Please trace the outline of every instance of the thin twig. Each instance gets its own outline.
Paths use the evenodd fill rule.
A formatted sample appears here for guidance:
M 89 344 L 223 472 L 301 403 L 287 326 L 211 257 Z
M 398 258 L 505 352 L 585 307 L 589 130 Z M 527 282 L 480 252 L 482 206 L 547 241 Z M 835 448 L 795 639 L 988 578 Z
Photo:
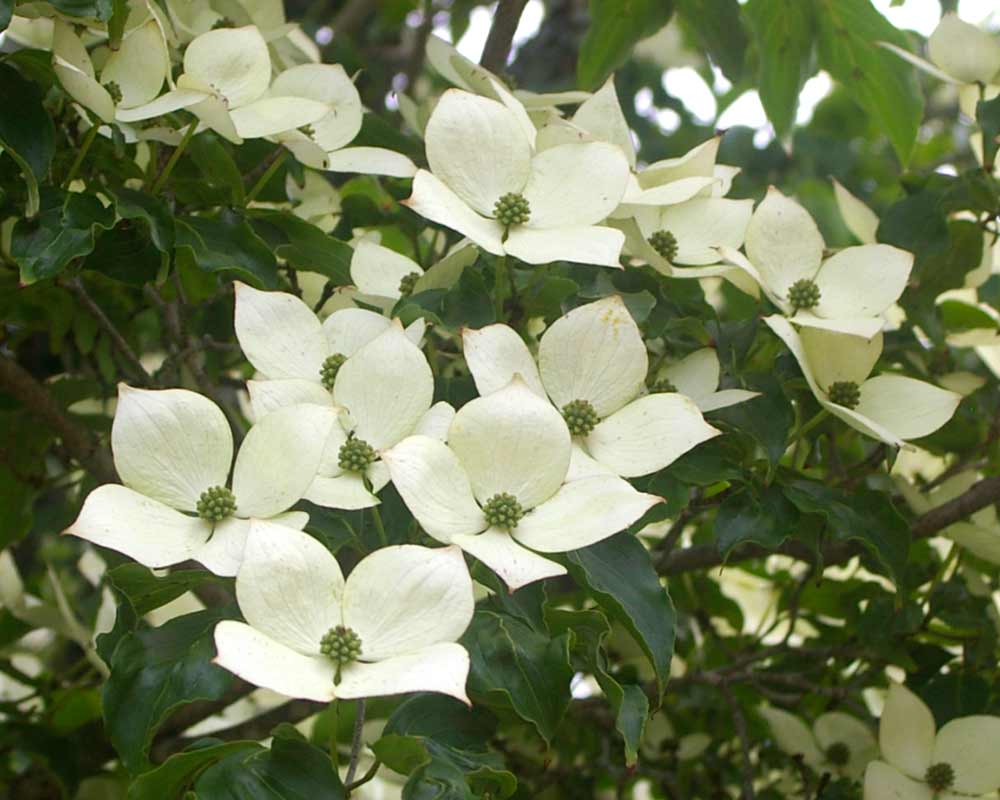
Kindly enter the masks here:
M 741 797 L 745 800 L 754 800 L 755 795 L 753 787 L 753 766 L 750 751 L 750 742 L 746 719 L 740 706 L 727 683 L 723 682 L 718 685 L 719 690 L 728 704 L 740 744 L 742 759 L 742 788 Z
M 115 347 L 126 361 L 135 377 L 139 378 L 143 384 L 149 386 L 152 382 L 152 378 L 122 334 L 115 325 L 88 293 L 80 277 L 76 276 L 67 282 L 68 287 L 76 294 L 82 304 L 110 338 Z
M 348 765 L 344 783 L 350 785 L 354 780 L 360 758 L 363 741 L 363 729 L 365 718 L 366 707 L 364 699 L 358 699 L 356 702 L 350 759 Z
M 481 66 L 492 72 L 499 73 L 506 67 L 507 60 L 521 16 L 527 4 L 527 0 L 499 0 L 490 30 L 482 54 L 480 61 Z

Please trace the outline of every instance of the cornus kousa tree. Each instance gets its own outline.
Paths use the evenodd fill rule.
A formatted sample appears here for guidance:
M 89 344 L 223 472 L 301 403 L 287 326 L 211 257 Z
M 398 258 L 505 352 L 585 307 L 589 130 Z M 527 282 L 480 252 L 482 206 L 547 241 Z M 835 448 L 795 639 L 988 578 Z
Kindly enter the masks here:
M 671 2 L 358 0 L 0 0 L 0 796 L 17 800 L 948 800 L 998 797 L 1000 773 L 1000 11 L 971 0 L 675 0 Z

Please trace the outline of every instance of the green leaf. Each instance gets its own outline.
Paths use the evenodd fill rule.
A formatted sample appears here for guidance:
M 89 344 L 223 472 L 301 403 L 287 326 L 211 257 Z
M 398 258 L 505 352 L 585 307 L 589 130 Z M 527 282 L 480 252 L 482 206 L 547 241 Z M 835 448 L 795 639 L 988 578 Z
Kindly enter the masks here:
M 718 419 L 751 436 L 762 446 L 772 466 L 776 466 L 784 454 L 789 431 L 794 423 L 794 412 L 776 377 L 770 374 L 751 376 L 744 388 L 761 392 L 760 396 L 727 408 L 709 412 L 713 421 Z
M 170 602 L 193 588 L 212 582 L 217 582 L 221 579 L 204 570 L 177 570 L 161 577 L 156 576 L 151 570 L 137 563 L 126 563 L 108 570 L 107 576 L 113 587 L 128 597 L 136 613 L 142 616 Z
M 976 118 L 983 135 L 983 162 L 984 170 L 988 173 L 992 173 L 995 165 L 997 153 L 1000 148 L 1000 95 L 990 100 L 980 100 L 976 107 Z
M 463 271 L 457 284 L 447 291 L 442 300 L 442 310 L 441 317 L 445 324 L 457 328 L 463 326 L 478 328 L 491 324 L 496 320 L 495 312 L 489 291 L 480 270 L 467 269 Z
M 796 0 L 751 0 L 745 7 L 755 38 L 759 62 L 758 86 L 761 102 L 779 137 L 783 137 L 791 128 L 795 120 L 799 95 L 810 72 L 810 60 L 815 30 L 812 4 Z
M 75 259 L 87 255 L 94 250 L 98 228 L 112 228 L 115 216 L 113 209 L 104 207 L 96 196 L 47 188 L 41 194 L 41 211 L 34 220 L 20 219 L 15 226 L 11 242 L 11 255 L 20 268 L 21 282 L 27 284 L 58 275 Z
M 125 634 L 116 646 L 110 662 L 111 674 L 103 690 L 104 717 L 109 736 L 126 767 L 133 773 L 145 770 L 147 763 L 147 754 L 152 737 L 158 727 L 175 708 L 193 701 L 218 699 L 232 686 L 233 676 L 229 671 L 210 663 L 215 654 L 213 631 L 218 621 L 233 617 L 233 609 L 223 608 L 203 611 L 175 618 L 158 628 Z
M 166 256 L 155 247 L 146 231 L 140 225 L 124 220 L 99 237 L 93 250 L 87 257 L 83 268 L 96 271 L 117 281 L 138 287 L 156 279 Z
M 55 151 L 55 128 L 43 105 L 43 94 L 37 85 L 27 80 L 14 68 L 6 64 L 0 64 L 0 95 L 8 108 L 17 108 L 17 113 L 0 113 L 0 149 L 15 161 L 25 180 L 28 196 L 26 215 L 32 218 L 40 209 L 39 183 L 45 178 Z M 0 31 L 9 23 L 11 7 L 6 7 L 7 21 L 3 20 L 5 9 L 0 6 Z
M 590 26 L 581 44 L 577 64 L 577 80 L 580 87 L 588 90 L 597 88 L 611 72 L 623 64 L 629 56 L 635 44 L 641 39 L 652 35 L 667 24 L 673 11 L 673 0 L 589 0 Z
M 176 218 L 176 248 L 187 253 L 197 267 L 206 272 L 233 271 L 241 279 L 259 288 L 274 289 L 278 287 L 277 262 L 269 247 L 253 230 L 243 217 L 230 210 L 224 210 L 217 218 L 187 216 Z
M 113 0 L 50 0 L 50 5 L 63 14 L 73 17 L 79 17 L 96 18 L 101 21 L 108 21 L 113 14 L 112 7 Z
M 571 572 L 576 579 L 591 590 L 598 605 L 627 629 L 645 653 L 656 674 L 659 695 L 663 693 L 668 679 L 674 646 L 675 626 L 675 612 L 667 590 L 661 583 L 648 552 L 636 537 L 628 533 L 622 533 L 589 547 L 567 553 L 566 558 Z
M 909 160 L 923 116 L 924 102 L 914 72 L 905 62 L 878 44 L 884 41 L 908 50 L 908 43 L 904 35 L 878 13 L 869 0 L 815 0 L 820 65 L 849 90 L 851 94 L 887 135 L 901 161 L 906 164 Z
M 569 663 L 567 635 L 549 638 L 512 617 L 490 611 L 477 611 L 461 642 L 470 653 L 471 667 L 467 685 L 469 693 L 485 704 L 497 703 L 510 707 L 523 719 L 531 723 L 546 742 L 550 743 L 570 701 L 570 683 L 573 673 Z
M 0 32 L 3 32 L 9 25 L 13 14 L 14 0 L 0 0 Z
M 296 269 L 314 272 L 324 275 L 338 286 L 351 284 L 350 263 L 353 256 L 353 250 L 350 245 L 324 232 L 319 228 L 287 211 L 271 210 L 260 210 L 251 212 L 250 218 L 255 230 L 275 250 L 275 254 Z
M 243 205 L 245 196 L 243 175 L 223 141 L 215 133 L 203 133 L 191 139 L 187 151 L 190 161 L 182 161 L 183 167 L 175 170 L 172 181 L 181 185 L 183 189 L 197 195 L 204 195 L 206 186 L 212 189 L 211 195 L 218 198 L 219 204 Z
M 793 506 L 777 486 L 765 487 L 759 496 L 751 489 L 727 497 L 717 511 L 714 527 L 718 547 L 726 558 L 735 546 L 747 542 L 755 542 L 769 549 L 777 549 L 794 530 L 798 514 Z
M 742 79 L 745 53 L 748 41 L 740 13 L 740 4 L 735 0 L 674 0 L 677 12 L 694 32 L 699 44 L 705 49 L 727 78 L 734 84 Z
M 244 752 L 255 752 L 261 746 L 254 742 L 239 741 L 212 745 L 173 755 L 162 764 L 138 777 L 130 786 L 127 800 L 163 800 L 180 797 L 182 793 L 190 784 L 196 775 L 207 767 L 231 755 Z
M 122 187 L 114 190 L 115 205 L 118 215 L 125 219 L 142 221 L 148 229 L 151 240 L 158 250 L 165 253 L 170 251 L 174 246 L 175 233 L 172 213 L 164 201 L 145 192 Z
M 128 3 L 124 0 L 111 0 L 112 12 L 107 26 L 108 30 L 108 46 L 110 50 L 115 51 L 119 50 L 121 43 L 129 10 Z

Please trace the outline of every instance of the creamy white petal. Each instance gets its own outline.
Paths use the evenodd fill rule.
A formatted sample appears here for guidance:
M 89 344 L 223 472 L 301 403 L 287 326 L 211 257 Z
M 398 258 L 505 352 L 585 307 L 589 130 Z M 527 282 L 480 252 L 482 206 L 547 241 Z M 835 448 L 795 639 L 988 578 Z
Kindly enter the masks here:
M 825 261 L 815 279 L 820 292 L 819 302 L 813 311 L 816 315 L 829 318 L 874 316 L 882 313 L 898 299 L 906 286 L 914 260 L 913 254 L 882 243 L 846 248 Z
M 1000 70 L 1000 41 L 991 33 L 962 20 L 954 13 L 946 13 L 927 41 L 928 53 L 932 61 L 946 73 L 965 83 L 990 83 Z
M 561 565 L 537 554 L 520 545 L 505 531 L 492 527 L 478 535 L 460 535 L 453 538 L 453 542 L 495 572 L 507 585 L 512 592 L 528 584 L 550 577 L 554 577 L 566 574 L 566 569 Z
M 648 369 L 648 359 L 639 329 L 620 297 L 612 296 L 574 309 L 556 321 L 542 337 L 539 349 L 539 364 L 543 384 L 553 402 L 559 409 L 574 400 L 585 400 L 591 403 L 599 416 L 603 418 L 622 407 L 641 392 Z
M 949 763 L 954 770 L 955 778 L 952 788 L 957 793 L 977 796 L 996 791 L 1000 786 L 1000 761 L 997 757 L 997 745 L 1000 740 L 1000 717 L 984 715 L 973 715 L 953 720 L 944 725 L 938 733 L 934 745 L 932 763 Z
M 340 149 L 327 154 L 323 169 L 334 172 L 346 172 L 404 178 L 411 178 L 417 173 L 417 167 L 406 155 L 384 148 L 359 146 Z
M 254 685 L 271 690 L 285 696 L 327 702 L 334 698 L 335 663 L 320 655 L 304 655 L 278 642 L 248 625 L 226 619 L 216 626 L 214 636 L 217 653 L 214 662 Z
M 502 246 L 507 253 L 529 264 L 545 264 L 561 260 L 579 263 L 621 268 L 620 259 L 621 250 L 624 243 L 624 233 L 613 228 L 601 226 L 565 226 L 554 228 L 542 229 L 519 227 L 512 230 Z M 462 231 L 487 250 L 488 246 L 466 231 Z
M 496 255 L 501 255 L 505 252 L 501 240 L 503 230 L 499 224 L 478 214 L 436 176 L 425 170 L 418 170 L 414 178 L 411 197 L 402 203 L 422 216 L 432 221 L 446 226 L 466 236 L 486 251 Z
M 932 763 L 935 734 L 935 723 L 930 710 L 920 699 L 902 684 L 891 682 L 879 725 L 879 742 L 883 758 L 894 767 L 910 777 L 922 779 L 927 769 Z
M 415 283 L 414 293 L 434 289 L 447 289 L 457 284 L 465 268 L 474 264 L 478 257 L 478 248 L 470 242 L 466 241 L 456 246 L 449 254 L 429 268 Z
M 397 299 L 400 297 L 400 285 L 403 279 L 412 274 L 422 275 L 423 271 L 418 264 L 408 257 L 373 242 L 361 240 L 355 248 L 350 267 L 351 278 L 358 290 L 366 294 Z
M 275 96 L 297 96 L 321 102 L 327 107 L 328 113 L 312 125 L 314 132 L 312 137 L 319 147 L 328 152 L 345 146 L 355 137 L 362 125 L 362 105 L 358 91 L 341 65 L 335 65 L 310 63 L 296 66 L 282 72 L 276 76 L 270 87 L 270 93 Z
M 673 393 L 658 393 L 640 397 L 601 421 L 585 439 L 586 448 L 592 457 L 622 477 L 636 477 L 653 473 L 665 467 L 697 445 L 720 434 L 717 429 L 706 423 L 695 403 L 685 395 Z
M 850 754 L 848 763 L 845 767 L 845 772 L 852 777 L 860 779 L 868 762 L 878 755 L 878 746 L 874 736 L 867 725 L 853 716 L 837 711 L 821 714 L 813 724 L 816 742 L 825 754 L 833 744 L 841 743 L 846 746 Z
M 752 391 L 736 389 L 732 389 L 715 392 L 696 401 L 699 410 L 705 413 L 724 408 L 747 401 L 759 396 L 761 393 Z
M 854 382 L 860 386 L 867 378 L 882 352 L 882 334 L 869 339 L 816 328 L 804 328 L 799 333 L 801 343 L 817 383 L 827 392 L 834 382 Z
M 115 104 L 107 90 L 93 78 L 76 67 L 71 65 L 56 55 L 53 59 L 53 69 L 63 87 L 72 99 L 84 106 L 95 114 L 104 122 L 112 122 L 115 118 Z
M 268 414 L 279 409 L 304 403 L 333 406 L 332 395 L 319 382 L 302 378 L 290 378 L 275 380 L 247 380 L 247 387 L 255 420 L 259 420 Z
M 267 521 L 276 524 L 295 530 L 302 531 L 309 521 L 309 514 L 302 511 L 288 511 L 269 518 Z
M 519 543 L 543 553 L 563 552 L 586 547 L 620 532 L 637 520 L 652 506 L 663 501 L 661 497 L 636 491 L 627 481 L 615 476 L 607 475 L 580 479 L 564 484 L 554 496 L 527 514 L 513 530 L 512 535 Z
M 234 109 L 260 98 L 267 89 L 271 78 L 271 66 L 266 43 L 255 25 L 238 28 L 226 28 L 211 30 L 195 38 L 187 47 L 184 54 L 184 72 L 209 85 L 226 99 L 230 108 Z
M 892 766 L 882 761 L 873 761 L 868 766 L 865 773 L 864 788 L 864 800 L 934 800 L 933 793 L 926 784 L 912 780 Z M 947 800 L 942 795 L 936 800 Z
M 946 530 L 945 535 L 980 558 L 996 565 L 1000 565 L 1000 527 L 988 528 L 970 523 L 960 522 L 951 526 Z
M 390 447 L 412 432 L 422 416 L 431 406 L 434 388 L 433 375 L 424 355 L 407 337 L 397 323 L 352 355 L 338 371 L 333 394 L 335 402 L 348 410 L 356 426 L 355 434 L 377 450 Z
M 469 704 L 465 689 L 470 664 L 468 652 L 460 645 L 451 642 L 435 644 L 421 650 L 373 663 L 356 662 L 343 669 L 341 682 L 334 690 L 338 698 L 349 699 L 393 695 L 421 691 L 427 691 L 445 694 Z
M 507 386 L 515 374 L 519 374 L 529 388 L 541 397 L 546 397 L 534 358 L 518 333 L 505 324 L 496 324 L 477 329 L 462 329 L 463 351 L 465 360 L 475 382 L 477 391 L 484 396 Z
M 682 179 L 694 177 L 712 177 L 715 172 L 715 163 L 722 136 L 716 136 L 696 146 L 681 156 L 662 160 L 649 165 L 639 175 L 640 184 L 645 188 L 676 182 Z
M 347 579 L 343 597 L 344 624 L 356 632 L 361 640 L 361 658 L 366 661 L 376 661 L 420 650 L 437 643 L 458 641 L 472 619 L 474 607 L 473 586 L 462 552 L 458 547 L 430 548 L 413 545 L 380 548 L 360 561 Z
M 452 89 L 445 92 L 428 121 L 425 134 L 427 156 L 431 171 L 474 210 L 486 216 L 492 216 L 495 203 L 503 194 L 523 192 L 531 171 L 531 157 L 530 144 L 515 114 L 500 102 L 466 92 Z
M 134 122 L 161 116 L 181 109 L 190 107 L 203 101 L 207 95 L 202 91 L 193 89 L 174 89 L 143 105 L 127 109 L 119 108 L 115 116 L 119 122 Z
M 600 89 L 582 103 L 574 114 L 572 120 L 575 125 L 594 135 L 596 139 L 618 146 L 625 155 L 630 166 L 634 167 L 636 162 L 636 154 L 629 127 L 621 108 L 614 84 L 614 77 L 610 76 Z
M 232 459 L 233 443 L 231 431 L 223 413 L 213 402 L 199 394 L 182 389 L 152 390 L 135 389 L 123 383 L 119 385 L 119 398 L 112 429 L 111 443 L 116 469 L 124 484 L 140 493 L 180 510 L 195 511 L 200 495 L 208 488 L 226 485 Z
M 87 497 L 78 517 L 65 532 L 125 554 L 147 567 L 160 568 L 193 558 L 209 537 L 211 529 L 209 524 L 198 518 L 182 514 L 167 506 L 123 486 L 109 483 L 92 491 Z
M 126 33 L 117 52 L 110 53 L 101 71 L 101 82 L 106 85 L 110 82 L 117 84 L 122 94 L 121 105 L 126 108 L 142 105 L 155 99 L 163 85 L 169 66 L 169 55 L 162 30 L 153 18 Z
M 304 302 L 294 295 L 281 292 L 260 291 L 238 281 L 235 286 L 235 302 L 234 325 L 237 338 L 246 357 L 260 373 L 270 379 L 297 378 L 319 381 L 323 362 L 330 353 L 318 318 Z
M 538 397 L 518 376 L 506 387 L 485 397 L 476 398 L 463 406 L 457 413 L 449 431 L 448 442 L 469 478 L 475 496 L 482 504 L 501 492 L 513 495 L 525 510 L 530 509 L 552 496 L 563 482 L 568 469 L 570 457 L 570 435 L 563 417 L 548 402 Z
M 961 401 L 961 395 L 918 380 L 898 375 L 884 374 L 872 378 L 862 384 L 860 401 L 855 411 L 887 429 L 903 440 L 916 439 L 936 431 L 950 420 Z
M 627 192 L 623 199 L 623 203 L 635 206 L 667 206 L 687 201 L 691 199 L 717 183 L 717 178 L 710 177 L 685 177 L 665 184 L 642 189 L 635 193 Z
M 876 244 L 876 233 L 879 223 L 879 218 L 870 208 L 833 178 L 835 198 L 841 217 L 849 231 L 863 244 Z
M 872 340 L 885 328 L 885 320 L 880 317 L 845 317 L 825 318 L 806 311 L 799 311 L 790 318 L 799 328 L 811 328 Z
M 189 107 L 189 111 L 200 119 L 199 131 L 208 128 L 234 144 L 242 144 L 244 140 L 238 135 L 226 101 L 223 97 L 214 95 L 207 95 L 199 102 Z M 178 88 L 192 88 L 183 81 L 186 76 L 182 75 L 178 80 Z
M 372 341 L 387 330 L 392 324 L 390 319 L 367 309 L 349 307 L 336 310 L 324 321 L 322 326 L 329 352 L 346 356 L 352 356 L 365 345 Z
M 590 477 L 615 474 L 607 467 L 594 460 L 575 438 L 572 445 L 570 465 L 566 478 L 566 483 Z
M 556 146 L 535 155 L 531 162 L 531 174 L 522 193 L 529 204 L 530 214 L 527 226 L 533 228 L 579 227 L 600 223 L 617 207 L 624 194 L 629 174 L 628 164 L 620 148 L 604 142 L 586 142 Z
M 746 254 L 772 291 L 779 296 L 786 297 L 788 288 L 799 279 L 814 279 L 820 266 L 825 245 L 816 223 L 804 208 L 772 187 L 754 212 L 746 231 Z
M 246 517 L 269 517 L 286 510 L 305 494 L 317 473 L 329 435 L 337 424 L 337 412 L 333 407 L 310 404 L 302 404 L 277 410 L 257 421 L 245 438 L 237 455 L 233 471 L 232 490 L 236 498 L 238 515 Z
M 250 528 L 250 520 L 232 517 L 211 526 L 211 535 L 207 542 L 194 554 L 193 558 L 215 574 L 225 576 L 235 576 L 241 565 Z
M 753 200 L 734 200 L 723 198 L 696 198 L 687 202 L 666 207 L 660 215 L 660 229 L 668 231 L 675 236 L 677 243 L 677 253 L 673 260 L 677 264 L 700 265 L 716 264 L 719 260 L 717 248 L 723 245 L 736 249 L 743 245 L 744 238 L 753 210 Z
M 317 475 L 302 498 L 323 507 L 348 510 L 357 510 L 379 505 L 380 501 L 367 489 L 362 476 L 356 473 L 345 473 L 332 477 Z
M 758 709 L 759 715 L 765 719 L 777 746 L 785 753 L 791 755 L 801 755 L 805 763 L 817 770 L 824 760 L 812 733 L 802 720 L 790 713 L 775 707 L 765 706 Z
M 693 352 L 679 361 L 669 364 L 660 370 L 658 377 L 669 381 L 681 393 L 697 401 L 708 396 L 717 390 L 720 377 L 720 363 L 715 349 L 708 347 Z
M 322 637 L 333 627 L 343 623 L 343 599 L 345 583 L 341 570 L 334 556 L 318 541 L 307 534 L 268 521 L 252 520 L 244 554 L 243 564 L 236 579 L 237 599 L 243 616 L 253 628 L 287 647 L 304 654 L 318 654 Z
M 411 512 L 426 532 L 438 540 L 448 543 L 455 535 L 477 533 L 487 527 L 486 520 L 474 497 L 470 483 L 457 456 L 443 442 L 424 436 L 410 436 L 380 455 L 387 466 L 394 485 Z
M 328 107 L 322 103 L 300 97 L 289 96 L 285 97 L 265 97 L 235 109 L 230 112 L 233 123 L 239 136 L 246 138 L 258 138 L 271 136 L 317 122 L 328 114 Z
M 447 439 L 448 431 L 456 413 L 455 408 L 445 401 L 439 401 L 433 405 L 418 421 L 414 429 L 414 435 L 422 435 L 437 439 L 443 442 Z

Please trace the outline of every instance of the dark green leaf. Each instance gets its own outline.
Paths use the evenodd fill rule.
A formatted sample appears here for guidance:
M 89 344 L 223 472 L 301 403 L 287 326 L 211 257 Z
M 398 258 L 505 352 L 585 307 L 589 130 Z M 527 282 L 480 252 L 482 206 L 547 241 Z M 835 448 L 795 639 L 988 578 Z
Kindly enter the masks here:
M 14 0 L 0 0 L 0 32 L 3 32 L 9 25 L 13 14 Z
M 118 590 L 127 596 L 137 614 L 144 615 L 170 602 L 190 590 L 206 583 L 219 581 L 219 578 L 204 570 L 177 570 L 161 577 L 156 576 L 151 570 L 137 563 L 126 563 L 108 570 L 107 576 L 111 584 Z
M 710 412 L 712 420 L 718 419 L 753 437 L 763 448 L 772 465 L 777 465 L 785 452 L 788 433 L 794 423 L 794 412 L 787 398 L 782 391 L 780 383 L 774 375 L 753 375 L 746 383 L 745 388 L 761 392 L 760 396 L 736 405 Z
M 276 254 L 294 268 L 323 274 L 337 286 L 351 284 L 350 267 L 353 251 L 349 245 L 324 232 L 314 225 L 286 211 L 262 210 L 252 212 L 251 221 L 258 234 L 275 249 Z
M 983 163 L 986 173 L 992 172 L 995 164 L 997 153 L 1000 148 L 1000 95 L 990 100 L 982 100 L 977 103 L 976 112 L 976 118 L 983 135 Z
M 448 325 L 457 328 L 463 325 L 476 328 L 491 324 L 496 320 L 493 304 L 481 272 L 477 270 L 468 269 L 463 271 L 458 283 L 446 292 L 442 301 L 442 320 Z
M 203 133 L 190 140 L 187 153 L 195 169 L 175 170 L 175 179 L 187 177 L 201 185 L 207 185 L 217 190 L 222 202 L 234 205 L 242 205 L 244 200 L 244 187 L 242 174 L 223 141 L 215 133 Z
M 641 39 L 652 35 L 667 24 L 673 11 L 673 0 L 589 0 L 590 25 L 580 47 L 577 65 L 577 80 L 580 87 L 588 90 L 597 88 L 611 72 L 623 64 L 630 54 L 633 47 Z
M 112 0 L 51 0 L 50 4 L 61 13 L 73 17 L 94 17 L 102 21 L 108 21 L 112 14 Z
M 660 694 L 665 690 L 674 646 L 675 612 L 668 593 L 660 581 L 648 552 L 634 535 L 622 533 L 589 547 L 567 553 L 566 558 L 573 576 L 592 591 L 595 600 L 611 617 L 617 620 L 629 631 L 646 654 L 655 672 Z
M 17 112 L 0 114 L 0 148 L 16 162 L 24 177 L 28 195 L 26 214 L 30 217 L 34 216 L 40 208 L 39 183 L 45 178 L 55 151 L 55 128 L 43 105 L 43 95 L 38 86 L 27 80 L 14 68 L 6 64 L 0 64 L 0 97 L 4 98 L 5 108 L 16 108 Z M 0 7 L 0 19 L 5 11 Z M 7 8 L 8 22 L 11 9 Z M 2 23 L 0 30 L 6 27 L 6 23 Z
M 678 14 L 694 32 L 699 44 L 705 49 L 727 78 L 733 83 L 741 81 L 747 42 L 747 35 L 742 23 L 739 3 L 735 0 L 674 0 Z
M 797 514 L 795 508 L 785 497 L 778 487 L 772 486 L 764 489 L 759 496 L 751 489 L 727 497 L 718 510 L 715 521 L 715 533 L 718 547 L 726 558 L 735 546 L 748 542 L 755 542 L 769 549 L 777 549 L 794 530 Z
M 162 764 L 138 777 L 129 788 L 128 800 L 165 800 L 180 797 L 185 788 L 189 786 L 196 775 L 207 767 L 233 754 L 255 752 L 261 747 L 255 742 L 238 741 L 222 744 L 216 744 L 173 755 Z
M 909 160 L 923 116 L 924 102 L 912 68 L 901 59 L 878 44 L 884 41 L 908 50 L 908 40 L 872 6 L 870 0 L 815 0 L 818 33 L 818 47 L 820 63 L 836 80 L 848 87 L 851 94 L 887 135 L 901 161 L 905 163 Z
M 259 288 L 275 289 L 278 285 L 277 263 L 268 245 L 257 236 L 243 217 L 231 210 L 225 210 L 216 218 L 187 216 L 176 218 L 176 245 L 178 249 L 186 251 L 196 266 L 207 272 L 232 271 L 241 279 Z
M 168 252 L 174 247 L 174 227 L 172 214 L 164 201 L 144 192 L 121 187 L 114 191 L 117 213 L 125 219 L 142 221 L 148 228 L 150 237 L 156 248 L 162 252 Z
M 133 286 L 142 287 L 145 283 L 155 280 L 167 256 L 155 247 L 143 225 L 124 220 L 98 238 L 95 247 L 83 264 L 84 268 L 96 271 L 113 279 Z

